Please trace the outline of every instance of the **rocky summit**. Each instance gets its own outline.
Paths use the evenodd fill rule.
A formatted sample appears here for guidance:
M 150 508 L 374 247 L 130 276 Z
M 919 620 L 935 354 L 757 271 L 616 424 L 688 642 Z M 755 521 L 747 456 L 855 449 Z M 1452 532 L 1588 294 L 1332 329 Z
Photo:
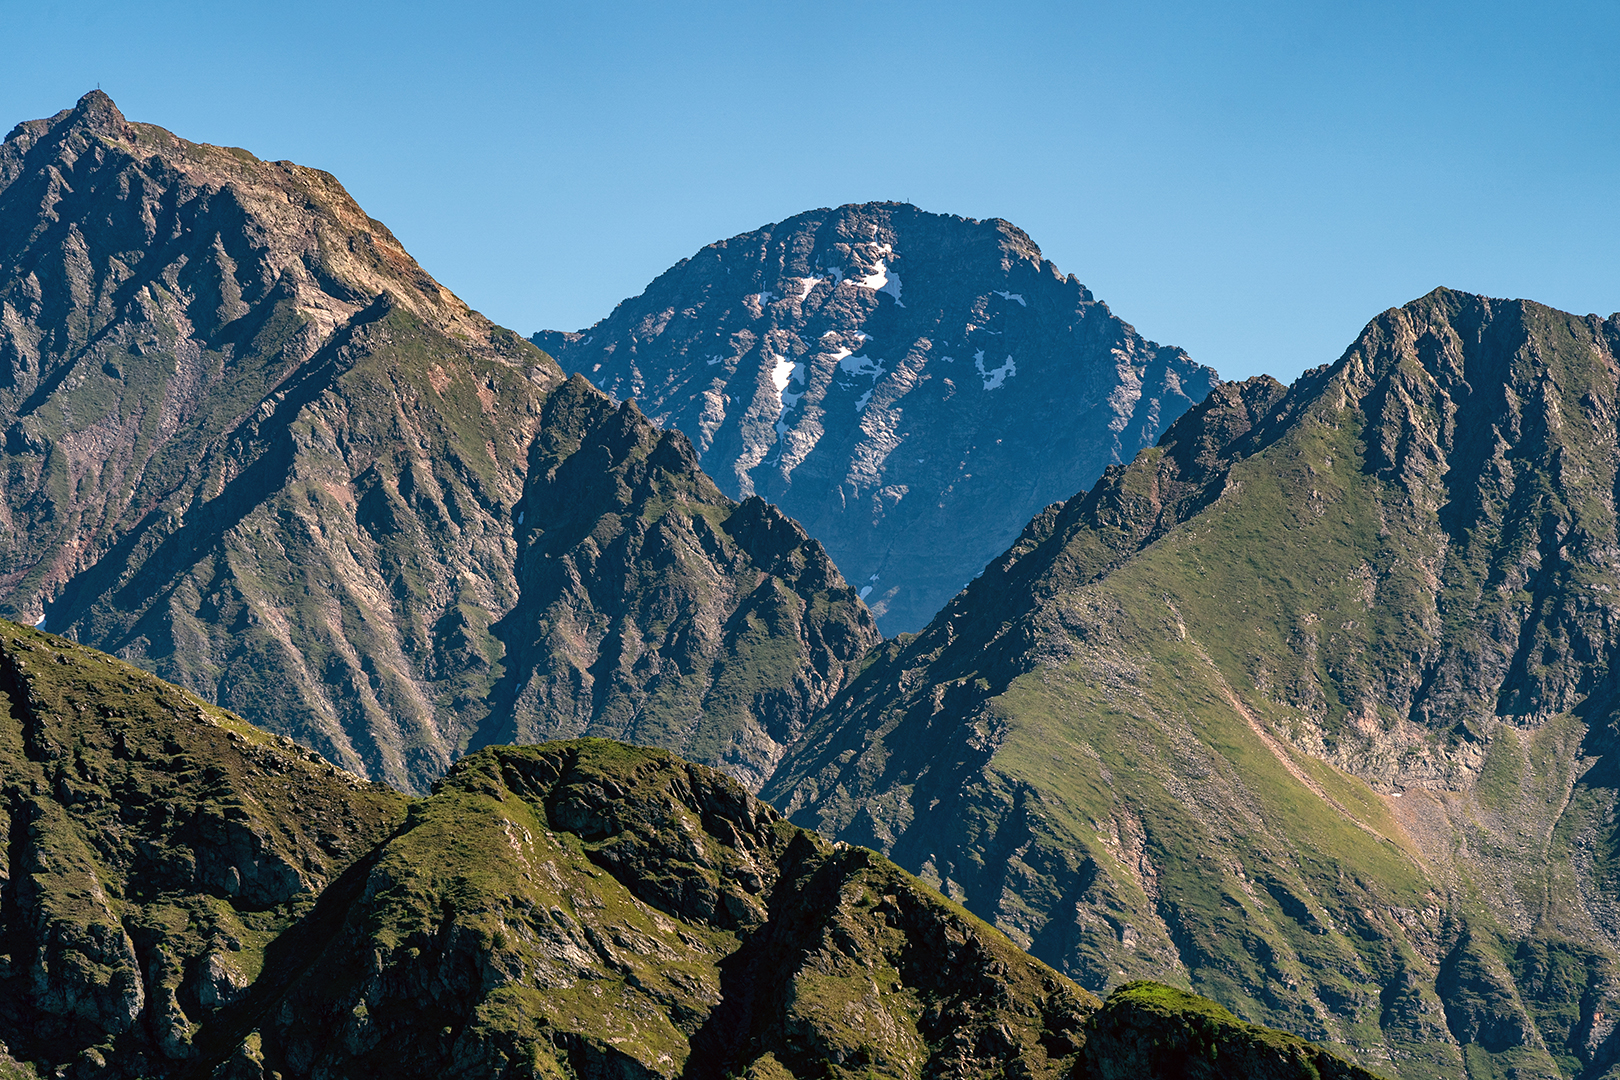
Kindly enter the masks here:
M 1103 1004 L 1061 974 L 1018 951 L 1005 937 L 873 852 L 826 841 L 787 822 L 725 775 L 667 754 L 594 739 L 484 749 L 460 761 L 429 798 L 409 801 L 121 662 L 58 637 L 0 621 L 0 775 L 7 874 L 0 895 L 0 1075 L 21 1078 L 417 1078 L 861 1080 L 868 1077 L 1088 1080 L 1128 1076 L 1376 1080 L 1372 1075 L 1297 1038 L 1244 1024 L 1212 1002 L 1163 986 L 1135 983 Z
M 813 211 L 713 244 L 673 267 L 597 324 L 578 333 L 539 332 L 532 341 L 618 399 L 634 399 L 656 423 L 688 434 L 705 469 L 732 499 L 757 494 L 782 507 L 824 545 L 847 579 L 856 584 L 887 635 L 918 630 L 1013 540 L 1040 508 L 1091 486 L 1109 464 L 1129 461 L 1217 383 L 1215 374 L 1176 349 L 1147 342 L 1072 277 L 1059 273 L 1024 232 L 1009 224 L 927 213 L 907 204 L 876 203 Z
M 477 314 L 432 279 L 327 173 L 179 138 L 156 126 L 130 122 L 98 91 L 53 118 L 19 124 L 0 147 L 0 610 L 119 654 L 367 776 L 421 791 L 466 749 L 499 737 L 598 731 L 666 744 L 759 783 L 813 708 L 841 687 L 850 661 L 878 639 L 871 617 L 816 544 L 769 506 L 732 502 L 701 474 L 689 444 L 579 382 L 569 385 L 549 356 Z
M 881 849 L 1095 992 L 1141 977 L 1186 984 L 1244 1015 L 1339 1047 L 1397 1077 L 1600 1077 L 1620 1070 L 1616 679 L 1620 654 L 1620 545 L 1616 530 L 1620 317 L 1575 316 L 1538 305 L 1441 290 L 1374 320 L 1337 363 L 1308 372 L 1290 388 L 1264 377 L 1220 388 L 1171 427 L 1160 444 L 1034 520 L 1016 544 L 912 641 L 894 643 L 826 713 L 764 791 L 796 821 Z

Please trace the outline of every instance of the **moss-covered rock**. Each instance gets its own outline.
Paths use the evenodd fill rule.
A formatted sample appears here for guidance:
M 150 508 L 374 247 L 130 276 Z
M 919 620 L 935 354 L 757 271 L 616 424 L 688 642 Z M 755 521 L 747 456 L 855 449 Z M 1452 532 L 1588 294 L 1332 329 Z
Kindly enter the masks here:
M 1136 1080 L 1143 1077 L 1174 1077 L 1178 1080 L 1377 1080 L 1373 1073 L 1349 1063 L 1300 1038 L 1242 1022 L 1211 1000 L 1160 984 L 1135 981 L 1119 988 L 1088 1022 L 1081 1074 L 1092 1080 Z

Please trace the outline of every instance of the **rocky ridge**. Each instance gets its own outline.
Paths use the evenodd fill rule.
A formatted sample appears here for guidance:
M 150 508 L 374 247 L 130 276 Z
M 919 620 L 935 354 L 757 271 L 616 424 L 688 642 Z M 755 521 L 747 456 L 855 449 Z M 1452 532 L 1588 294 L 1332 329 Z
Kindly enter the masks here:
M 640 417 L 565 381 L 549 356 L 469 309 L 435 281 L 325 173 L 129 123 L 99 91 L 54 118 L 20 124 L 0 147 L 0 463 L 0 608 L 150 668 L 360 773 L 421 791 L 461 753 L 504 732 L 605 730 L 661 740 L 759 782 L 811 708 L 839 688 L 849 660 L 877 638 L 869 616 L 817 547 L 772 510 L 752 505 L 725 531 L 737 507 L 700 475 L 692 455 Z M 597 560 L 601 548 L 622 576 L 573 586 L 542 571 L 548 559 Z M 597 515 L 565 552 L 555 530 L 585 497 Z M 602 598 L 633 579 L 651 590 L 631 618 Z M 656 445 L 653 488 L 626 478 Z M 703 592 L 697 623 L 667 614 Z M 717 730 L 693 720 L 710 690 Z M 659 484 L 680 492 L 674 507 L 650 502 Z M 553 631 L 564 607 L 577 625 L 565 635 Z
M 1615 809 L 1616 495 L 1620 322 L 1442 290 L 1376 318 L 1337 363 L 1308 372 L 1289 389 L 1265 377 L 1220 388 L 1129 465 L 1111 468 L 1095 488 L 1041 514 L 1013 547 L 912 641 L 891 644 L 785 760 L 763 793 L 802 824 L 884 851 L 1097 993 L 1136 977 L 1182 982 L 1252 1020 L 1303 1033 L 1399 1077 L 1606 1076 L 1616 1073 Z
M 1374 1077 L 1297 1039 L 1243 1025 L 1212 1003 L 1163 987 L 1137 984 L 1105 1005 L 873 852 L 828 842 L 793 826 L 724 775 L 659 752 L 593 739 L 481 750 L 458 763 L 430 798 L 412 801 L 358 779 L 176 688 L 68 640 L 0 621 L 0 788 L 6 795 L 7 878 L 0 888 L 0 1074 L 21 1077 L 485 1077 L 576 1078 L 609 1076 L 845 1080 L 876 1075 L 937 1078 L 1169 1076 Z
M 917 630 L 1010 542 L 1041 507 L 1092 485 L 1109 464 L 1128 461 L 1218 381 L 1177 349 L 1145 341 L 1074 278 L 1059 273 L 1024 232 L 1009 224 L 927 213 L 904 203 L 871 203 L 811 211 L 711 245 L 673 267 L 598 323 L 577 333 L 539 332 L 531 340 L 619 400 L 634 399 L 657 424 L 687 433 L 705 469 L 733 499 L 759 494 L 802 523 L 860 589 L 888 635 Z

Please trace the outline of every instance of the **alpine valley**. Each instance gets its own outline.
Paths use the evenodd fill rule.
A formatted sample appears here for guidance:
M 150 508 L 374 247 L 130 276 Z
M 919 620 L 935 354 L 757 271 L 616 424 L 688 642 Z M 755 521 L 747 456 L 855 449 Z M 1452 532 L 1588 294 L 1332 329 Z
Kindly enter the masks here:
M 1015 228 L 882 203 L 814 211 L 704 249 L 582 333 L 515 335 L 440 287 L 328 174 L 128 122 L 100 91 L 0 144 L 0 614 L 0 956 L 0 1076 L 693 1078 L 1620 1077 L 1620 534 L 1620 321 L 1442 290 L 1376 318 L 1339 360 L 1297 380 L 1232 383 L 1135 333 Z

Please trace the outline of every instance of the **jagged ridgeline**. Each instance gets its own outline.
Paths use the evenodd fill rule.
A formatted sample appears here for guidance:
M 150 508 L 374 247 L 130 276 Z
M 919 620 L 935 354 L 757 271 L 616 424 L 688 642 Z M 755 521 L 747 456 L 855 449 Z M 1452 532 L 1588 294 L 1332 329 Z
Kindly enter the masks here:
M 0 891 L 0 1075 L 135 1078 L 391 1077 L 856 1080 L 867 1077 L 1039 1078 L 1190 1077 L 1374 1080 L 1372 1076 L 1294 1037 L 1248 1026 L 1211 1002 L 1162 986 L 1134 983 L 1104 1004 L 874 852 L 827 842 L 790 824 L 725 775 L 662 753 L 598 739 L 485 749 L 461 761 L 428 798 L 411 802 L 380 784 L 364 782 L 176 687 L 68 640 L 0 621 L 0 789 L 6 794 L 5 879 Z
M 873 203 L 812 211 L 709 246 L 669 270 L 594 326 L 576 333 L 541 331 L 533 341 L 619 399 L 635 399 L 656 422 L 688 434 L 704 467 L 733 499 L 758 493 L 804 524 L 870 604 L 886 634 L 916 632 L 1009 544 L 1043 506 L 1091 486 L 1109 464 L 1128 461 L 1216 384 L 1215 374 L 1176 349 L 1145 340 L 1072 277 L 1061 274 L 1026 234 L 1011 224 L 927 213 L 905 203 Z
M 1137 976 L 1183 982 L 1246 1017 L 1328 1042 L 1398 1077 L 1597 1077 L 1617 1074 L 1620 1004 L 1615 677 L 1620 628 L 1620 554 L 1615 521 L 1620 322 L 1441 290 L 1377 318 L 1336 364 L 1308 372 L 1289 389 L 1266 377 L 1221 387 L 1132 463 L 1034 521 L 1017 544 L 912 642 L 893 645 L 831 709 L 764 792 L 798 821 L 887 853 L 1095 992 Z
M 370 777 L 420 791 L 464 750 L 493 740 L 592 732 L 665 745 L 759 783 L 812 709 L 841 687 L 849 662 L 878 639 L 871 617 L 816 544 L 769 506 L 732 503 L 701 474 L 688 444 L 563 373 L 536 347 L 481 317 L 433 280 L 327 173 L 183 140 L 155 126 L 129 123 L 99 90 L 53 118 L 19 125 L 0 147 L 0 464 L 0 610 L 118 654 Z

